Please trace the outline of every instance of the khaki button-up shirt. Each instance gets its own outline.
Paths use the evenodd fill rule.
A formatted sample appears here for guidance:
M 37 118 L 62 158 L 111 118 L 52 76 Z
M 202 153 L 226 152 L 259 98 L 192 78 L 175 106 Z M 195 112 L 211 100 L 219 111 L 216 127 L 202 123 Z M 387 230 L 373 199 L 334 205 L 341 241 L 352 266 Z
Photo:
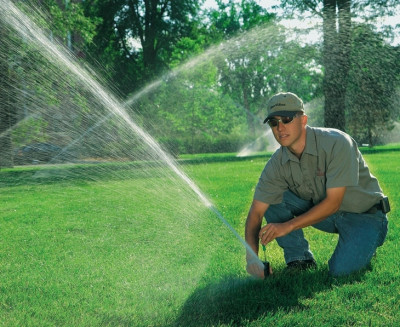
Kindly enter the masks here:
M 277 204 L 282 202 L 284 192 L 289 189 L 299 197 L 317 204 L 326 198 L 326 188 L 347 187 L 340 210 L 350 212 L 361 213 L 366 211 L 378 202 L 384 196 L 377 180 L 370 172 L 354 140 L 347 134 L 336 129 L 316 128 L 306 126 L 306 145 L 300 160 L 285 147 L 279 148 L 268 161 L 261 175 L 254 194 L 254 199 L 270 204 Z

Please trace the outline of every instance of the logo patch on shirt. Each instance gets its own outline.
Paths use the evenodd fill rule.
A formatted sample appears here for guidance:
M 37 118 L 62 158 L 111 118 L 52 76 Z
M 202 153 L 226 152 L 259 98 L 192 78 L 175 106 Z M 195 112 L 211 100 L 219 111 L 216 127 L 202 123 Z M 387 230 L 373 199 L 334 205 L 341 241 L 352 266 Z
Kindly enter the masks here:
M 319 168 L 316 173 L 316 176 L 325 176 L 325 172 L 320 170 Z

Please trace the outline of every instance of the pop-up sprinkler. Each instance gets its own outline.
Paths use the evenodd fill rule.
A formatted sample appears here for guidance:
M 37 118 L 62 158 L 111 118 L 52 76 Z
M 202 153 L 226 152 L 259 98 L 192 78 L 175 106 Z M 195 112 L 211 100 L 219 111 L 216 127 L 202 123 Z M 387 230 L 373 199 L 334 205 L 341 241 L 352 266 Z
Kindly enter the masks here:
M 263 260 L 264 268 L 264 278 L 265 278 L 270 275 L 270 265 L 268 261 L 267 262 L 266 253 L 266 247 L 263 243 L 262 246 L 262 247 L 264 255 L 264 262 Z

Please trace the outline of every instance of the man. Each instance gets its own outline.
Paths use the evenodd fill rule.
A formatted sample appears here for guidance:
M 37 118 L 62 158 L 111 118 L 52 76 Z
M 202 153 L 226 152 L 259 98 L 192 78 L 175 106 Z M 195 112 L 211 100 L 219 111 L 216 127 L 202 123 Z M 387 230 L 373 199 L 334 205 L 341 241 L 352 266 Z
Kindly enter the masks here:
M 308 126 L 302 100 L 294 93 L 278 93 L 271 98 L 267 105 L 268 115 L 264 122 L 269 124 L 276 140 L 281 146 L 268 161 L 262 173 L 256 188 L 253 201 L 246 220 L 245 239 L 257 255 L 260 241 L 264 246 L 275 239 L 283 249 L 287 268 L 305 269 L 317 266 L 301 228 L 311 226 L 326 232 L 339 234 L 339 239 L 335 250 L 329 261 L 329 273 L 334 276 L 346 275 L 364 268 L 368 265 L 377 248 L 383 244 L 387 233 L 387 221 L 386 212 L 390 211 L 388 201 L 382 191 L 376 178 L 372 176 L 354 140 L 347 134 L 339 130 L 324 128 L 315 128 Z M 254 276 L 264 279 L 264 271 L 253 255 L 247 253 L 247 271 Z M 268 223 L 261 228 L 263 215 Z M 270 267 L 266 275 L 273 272 Z

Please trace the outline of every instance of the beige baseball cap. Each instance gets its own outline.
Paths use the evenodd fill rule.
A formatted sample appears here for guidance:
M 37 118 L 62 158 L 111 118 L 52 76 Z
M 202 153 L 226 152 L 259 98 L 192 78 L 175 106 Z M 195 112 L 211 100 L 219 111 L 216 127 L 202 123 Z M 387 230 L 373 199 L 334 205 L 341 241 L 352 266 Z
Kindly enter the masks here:
M 275 95 L 269 99 L 267 106 L 267 112 L 268 114 L 264 121 L 265 124 L 271 117 L 276 116 L 281 116 L 292 117 L 300 112 L 304 114 L 305 113 L 304 108 L 303 102 L 296 94 L 288 92 L 282 92 Z

